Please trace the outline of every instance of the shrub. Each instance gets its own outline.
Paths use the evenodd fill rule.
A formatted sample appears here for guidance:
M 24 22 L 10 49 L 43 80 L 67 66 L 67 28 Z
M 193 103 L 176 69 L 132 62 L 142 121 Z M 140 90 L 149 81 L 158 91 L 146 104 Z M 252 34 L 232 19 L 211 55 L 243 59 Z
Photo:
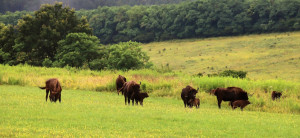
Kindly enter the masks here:
M 238 78 L 245 78 L 247 73 L 248 72 L 242 71 L 228 70 L 226 70 L 224 71 L 220 73 L 219 72 L 219 76 L 227 77 L 231 76 L 229 77 Z

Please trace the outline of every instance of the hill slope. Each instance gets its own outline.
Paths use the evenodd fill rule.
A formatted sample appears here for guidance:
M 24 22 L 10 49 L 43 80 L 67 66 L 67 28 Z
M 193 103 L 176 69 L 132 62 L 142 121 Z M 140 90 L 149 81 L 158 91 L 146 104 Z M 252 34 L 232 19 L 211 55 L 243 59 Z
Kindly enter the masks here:
M 207 74 L 220 72 L 227 69 L 248 71 L 248 77 L 252 79 L 275 79 L 279 78 L 287 80 L 300 81 L 300 32 L 291 32 L 289 33 L 277 33 L 271 34 L 253 35 L 230 37 L 223 37 L 200 39 L 193 39 L 177 40 L 161 42 L 156 42 L 147 44 L 143 44 L 143 49 L 151 57 L 150 59 L 157 67 L 165 66 L 163 67 L 169 66 L 169 68 L 173 70 L 191 74 L 203 73 Z

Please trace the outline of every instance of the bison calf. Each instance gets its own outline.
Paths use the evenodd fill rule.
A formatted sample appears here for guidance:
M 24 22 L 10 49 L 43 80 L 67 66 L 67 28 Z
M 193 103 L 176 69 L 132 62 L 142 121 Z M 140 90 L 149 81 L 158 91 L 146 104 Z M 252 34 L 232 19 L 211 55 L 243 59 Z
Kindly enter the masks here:
M 46 89 L 46 102 L 48 97 L 49 92 L 50 90 L 50 93 L 49 98 L 52 103 L 52 101 L 56 102 L 59 98 L 59 102 L 61 102 L 61 93 L 62 89 L 60 84 L 58 80 L 54 78 L 52 79 L 50 79 L 45 82 L 46 84 L 46 86 L 44 87 L 38 87 L 41 89 Z
M 232 108 L 234 109 L 238 107 L 240 107 L 243 112 L 243 108 L 249 104 L 251 103 L 247 100 L 237 100 L 232 103 Z
M 280 99 L 280 98 L 282 95 L 282 93 L 280 92 L 273 91 L 271 95 L 272 96 L 272 100 L 279 99 Z
M 143 105 L 143 100 L 148 97 L 150 96 L 146 93 L 138 93 L 135 97 L 136 104 L 138 105 L 138 101 L 142 107 Z
M 196 106 L 194 107 L 199 108 L 200 104 L 200 102 L 199 98 L 194 98 L 196 99 L 190 99 L 188 103 L 189 103 L 190 107 Z

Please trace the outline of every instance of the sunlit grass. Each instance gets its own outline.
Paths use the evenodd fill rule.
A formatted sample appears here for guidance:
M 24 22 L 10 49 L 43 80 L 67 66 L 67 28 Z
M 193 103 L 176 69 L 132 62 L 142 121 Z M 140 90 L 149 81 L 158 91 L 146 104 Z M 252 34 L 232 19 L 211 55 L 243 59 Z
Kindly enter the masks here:
M 286 33 L 279 33 L 255 35 L 250 35 L 231 37 L 222 37 L 199 39 L 194 39 L 176 40 L 161 42 L 155 42 L 143 45 L 143 50 L 148 53 L 152 62 L 159 68 L 169 66 L 172 70 L 179 71 L 190 74 L 202 73 L 207 74 L 220 72 L 228 69 L 248 71 L 248 77 L 252 79 L 281 79 L 295 81 L 300 81 L 300 32 L 288 32 Z
M 259 80 L 239 79 L 227 77 L 196 77 L 187 75 L 182 73 L 174 72 L 160 73 L 154 70 L 132 70 L 127 72 L 121 71 L 98 71 L 82 70 L 71 68 L 68 69 L 64 68 L 46 68 L 26 66 L 13 66 L 0 65 L 0 84 L 18 85 L 25 86 L 32 86 L 36 87 L 45 85 L 45 81 L 50 78 L 58 78 L 64 90 L 78 90 L 105 91 L 116 92 L 115 80 L 119 74 L 124 75 L 128 81 L 132 80 L 142 83 L 141 88 L 143 92 L 146 92 L 155 97 L 169 97 L 177 99 L 180 99 L 180 95 L 182 88 L 186 87 L 186 85 L 190 85 L 196 88 L 200 88 L 200 92 L 196 96 L 200 98 L 202 103 L 214 105 L 216 104 L 216 97 L 207 94 L 210 90 L 219 87 L 227 87 L 234 86 L 239 87 L 254 95 L 250 97 L 250 102 L 254 105 L 248 110 L 257 111 L 273 112 L 282 113 L 300 113 L 300 95 L 299 91 L 300 87 L 300 83 L 296 82 L 281 80 Z M 274 90 L 283 92 L 284 97 L 279 101 L 271 101 L 271 92 Z
M 45 91 L 35 87 L 10 86 L 0 85 L 0 137 L 88 137 L 92 136 L 99 137 L 179 137 L 261 137 L 300 137 L 300 115 L 258 112 L 249 110 L 253 105 L 248 105 L 242 113 L 239 109 L 232 111 L 224 102 L 223 107 L 220 111 L 216 105 L 201 103 L 200 109 L 194 109 L 184 108 L 181 100 L 170 98 L 153 97 L 151 96 L 144 101 L 144 107 L 136 106 L 125 106 L 123 96 L 119 96 L 115 93 L 86 91 L 78 90 L 62 90 L 62 103 L 55 103 L 45 102 Z M 208 97 L 210 95 L 202 95 Z

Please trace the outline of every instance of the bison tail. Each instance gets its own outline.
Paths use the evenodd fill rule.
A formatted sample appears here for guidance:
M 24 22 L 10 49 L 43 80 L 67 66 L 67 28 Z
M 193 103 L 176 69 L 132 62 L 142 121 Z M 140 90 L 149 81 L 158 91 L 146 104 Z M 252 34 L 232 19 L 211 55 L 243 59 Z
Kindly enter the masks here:
M 46 87 L 38 87 L 41 89 L 46 89 Z

